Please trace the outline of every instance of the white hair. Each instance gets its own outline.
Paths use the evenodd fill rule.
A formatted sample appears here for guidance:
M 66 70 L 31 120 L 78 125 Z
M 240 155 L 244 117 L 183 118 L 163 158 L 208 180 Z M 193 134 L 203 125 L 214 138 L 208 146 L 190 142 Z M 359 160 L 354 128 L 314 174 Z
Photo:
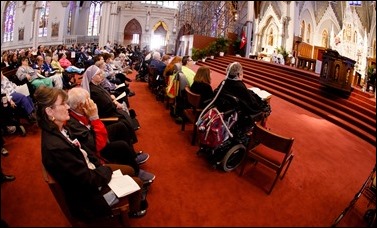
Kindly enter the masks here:
M 154 52 L 153 55 L 153 59 L 158 60 L 162 59 L 161 58 L 161 54 L 158 52 Z
M 67 103 L 70 107 L 72 110 L 76 110 L 79 106 L 79 105 L 84 103 L 87 97 L 89 97 L 89 92 L 86 90 L 80 87 L 73 87 L 75 88 L 71 88 L 68 92 L 68 96 Z

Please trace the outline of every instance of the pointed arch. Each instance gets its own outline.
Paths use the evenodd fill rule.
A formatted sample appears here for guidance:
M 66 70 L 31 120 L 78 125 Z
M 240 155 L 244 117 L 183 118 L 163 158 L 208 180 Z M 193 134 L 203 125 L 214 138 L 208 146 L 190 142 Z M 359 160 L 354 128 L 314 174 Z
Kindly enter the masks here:
M 305 22 L 303 19 L 300 24 L 300 36 L 302 39 L 303 41 L 305 37 Z
M 160 27 L 161 27 L 165 30 L 168 31 L 168 28 L 165 22 L 161 21 L 160 21 L 154 25 L 152 30 L 154 31 L 158 29 Z
M 194 31 L 192 27 L 189 23 L 185 23 L 180 29 L 177 36 L 175 48 L 176 52 L 175 54 L 177 54 L 178 51 L 181 43 L 181 41 L 180 41 L 182 36 L 187 35 L 191 35 L 195 32 Z
M 153 31 L 151 46 L 151 48 L 158 48 L 160 49 L 165 47 L 168 39 L 168 28 L 166 24 L 162 21 L 160 21 L 154 25 L 152 29 Z
M 127 45 L 134 43 L 133 40 L 134 40 L 134 36 L 136 36 L 136 40 L 138 35 L 138 41 L 139 45 L 141 42 L 142 28 L 140 22 L 134 18 L 127 23 L 124 30 L 124 44 Z

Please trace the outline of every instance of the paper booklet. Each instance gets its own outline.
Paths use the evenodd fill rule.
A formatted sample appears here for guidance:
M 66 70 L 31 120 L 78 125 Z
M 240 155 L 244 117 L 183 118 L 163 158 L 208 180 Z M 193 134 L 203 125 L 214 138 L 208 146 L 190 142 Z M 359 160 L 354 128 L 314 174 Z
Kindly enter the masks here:
M 117 97 L 114 99 L 118 101 L 120 99 L 126 96 L 126 93 L 124 92 L 122 93 Z
M 122 83 L 118 85 L 115 87 L 115 90 L 117 90 L 117 89 L 125 86 L 125 83 Z
M 111 188 L 118 198 L 128 195 L 139 190 L 140 190 L 140 186 L 128 175 L 123 175 L 119 169 L 115 171 L 114 170 L 111 180 L 107 185 Z
M 37 74 L 38 78 L 46 78 L 46 77 L 38 73 Z
M 22 94 L 26 96 L 29 96 L 30 95 L 29 90 L 29 89 L 26 83 L 25 84 L 18 86 L 15 88 L 15 91 Z
M 257 87 L 251 87 L 247 89 L 254 91 L 252 92 L 256 93 L 262 100 L 267 100 L 271 98 L 272 94 L 264 90 L 262 90 Z

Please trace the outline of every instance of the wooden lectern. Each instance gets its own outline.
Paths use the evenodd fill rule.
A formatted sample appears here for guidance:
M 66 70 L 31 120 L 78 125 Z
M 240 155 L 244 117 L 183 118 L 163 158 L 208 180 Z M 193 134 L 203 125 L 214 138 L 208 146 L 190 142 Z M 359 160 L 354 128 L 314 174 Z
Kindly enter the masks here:
M 323 59 L 321 71 L 320 76 L 320 83 L 326 86 L 338 89 L 350 93 L 352 89 L 353 74 L 354 70 L 355 61 L 349 58 L 342 56 L 335 50 L 327 49 L 323 54 Z

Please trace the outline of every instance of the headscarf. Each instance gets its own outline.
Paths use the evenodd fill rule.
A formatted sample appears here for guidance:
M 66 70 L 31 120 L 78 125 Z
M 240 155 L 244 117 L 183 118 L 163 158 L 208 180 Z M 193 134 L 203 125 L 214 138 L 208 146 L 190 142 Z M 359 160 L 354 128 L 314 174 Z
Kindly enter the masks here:
M 230 64 L 229 64 L 226 71 L 227 79 L 236 80 L 241 80 L 240 75 L 242 72 L 242 65 L 238 62 L 234 62 Z
M 88 91 L 90 94 L 90 87 L 89 85 L 93 77 L 101 71 L 102 70 L 95 65 L 90 65 L 86 70 L 83 75 L 83 81 L 82 79 L 81 87 Z

